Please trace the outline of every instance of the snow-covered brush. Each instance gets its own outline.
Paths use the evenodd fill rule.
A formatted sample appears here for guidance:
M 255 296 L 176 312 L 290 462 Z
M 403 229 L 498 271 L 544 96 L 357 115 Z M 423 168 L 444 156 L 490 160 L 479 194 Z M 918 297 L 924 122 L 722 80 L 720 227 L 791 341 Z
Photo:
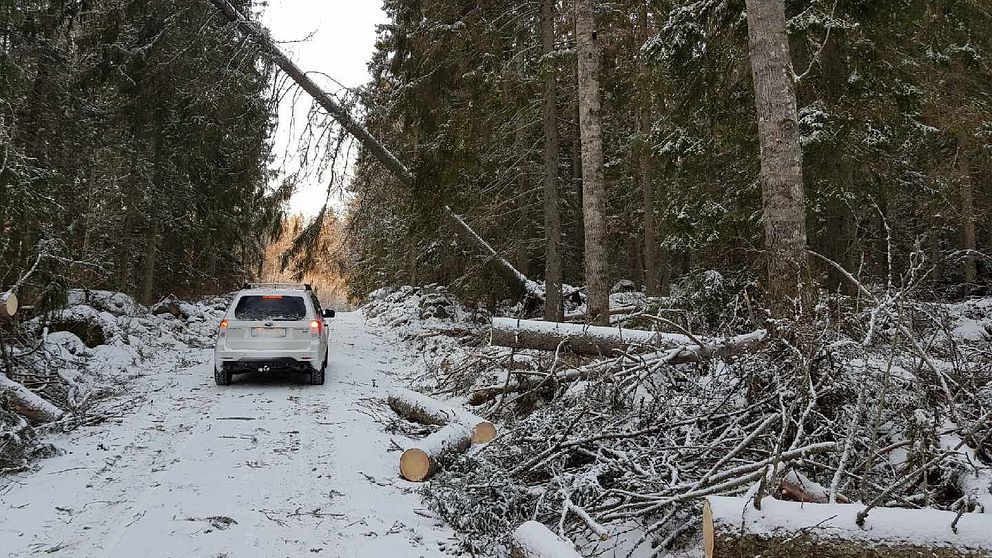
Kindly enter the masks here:
M 623 555 L 637 547 L 665 548 L 698 541 L 702 500 L 709 496 L 746 494 L 749 499 L 772 497 L 810 502 L 878 501 L 876 505 L 954 511 L 992 509 L 991 444 L 975 426 L 992 405 L 990 377 L 979 365 L 986 313 L 969 310 L 974 306 L 918 302 L 920 269 L 899 286 L 886 287 L 884 296 L 862 285 L 859 300 L 826 294 L 809 323 L 778 322 L 774 330 L 739 344 L 697 332 L 679 345 L 645 352 L 639 336 L 655 334 L 613 332 L 626 345 L 607 357 L 569 355 L 563 330 L 511 320 L 497 322 L 508 332 L 514 325 L 546 337 L 529 349 L 524 336 L 501 332 L 490 339 L 516 347 L 479 346 L 477 336 L 459 350 L 456 340 L 478 325 L 454 322 L 459 335 L 445 338 L 437 367 L 424 377 L 430 391 L 464 395 L 484 417 L 505 421 L 501 436 L 483 450 L 454 461 L 427 485 L 428 502 L 474 541 L 504 541 L 517 525 L 535 518 L 577 542 L 587 557 L 608 551 Z M 576 326 L 587 338 L 596 331 Z M 735 351 L 714 350 L 729 344 Z

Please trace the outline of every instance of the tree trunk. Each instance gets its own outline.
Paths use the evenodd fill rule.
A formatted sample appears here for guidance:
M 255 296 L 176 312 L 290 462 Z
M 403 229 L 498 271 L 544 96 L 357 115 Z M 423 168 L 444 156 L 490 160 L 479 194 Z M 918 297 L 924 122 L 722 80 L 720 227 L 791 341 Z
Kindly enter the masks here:
M 966 292 L 969 287 L 974 284 L 977 278 L 977 266 L 975 254 L 976 248 L 976 221 L 974 207 L 974 192 L 970 161 L 970 143 L 968 135 L 964 130 L 959 133 L 959 151 L 958 155 L 960 178 L 960 195 L 962 227 L 961 247 L 965 254 L 963 260 L 963 275 Z
M 606 194 L 604 180 L 600 87 L 599 82 L 599 49 L 596 24 L 596 0 L 575 0 L 576 41 L 578 57 L 578 89 L 580 130 L 582 149 L 583 208 L 585 267 L 588 312 L 594 324 L 608 324 L 609 294 L 606 227 Z
M 640 138 L 639 161 L 639 175 L 643 201 L 643 240 L 645 288 L 647 296 L 655 296 L 662 294 L 660 281 L 661 271 L 661 262 L 655 214 L 655 197 L 651 159 L 650 136 L 652 125 L 652 109 L 651 94 L 646 85 L 642 83 L 638 125 Z M 640 49 L 648 40 L 648 18 L 647 1 L 641 0 L 640 2 L 637 32 L 637 42 Z M 642 53 L 638 70 L 643 74 L 648 70 Z M 642 76 L 642 81 L 646 81 L 646 76 Z
M 561 222 L 558 193 L 559 139 L 557 124 L 557 91 L 554 67 L 550 65 L 541 69 L 544 76 L 543 120 L 544 138 L 544 163 L 543 198 L 545 233 L 545 296 L 544 319 L 548 321 L 563 321 L 564 309 L 562 302 L 562 285 L 563 281 L 562 260 L 560 251 L 561 235 Z M 554 24 L 556 0 L 542 0 L 541 23 L 542 51 L 546 61 L 555 50 L 555 28 Z
M 831 196 L 825 204 L 824 211 L 826 220 L 822 241 L 822 251 L 833 260 L 841 264 L 846 270 L 853 271 L 856 265 L 852 247 L 854 230 L 851 212 L 841 196 L 855 192 L 854 177 L 854 164 L 848 152 L 850 148 L 848 142 L 840 141 L 820 148 L 822 153 L 817 164 L 820 168 L 816 171 L 835 184 L 839 191 L 838 195 Z M 835 29 L 825 41 L 819 57 L 823 90 L 822 97 L 831 112 L 842 110 L 843 95 L 847 91 L 850 74 L 845 55 L 845 38 L 841 30 Z M 856 294 L 856 289 L 834 266 L 827 266 L 827 290 L 841 289 L 848 294 Z M 809 65 L 807 60 L 798 67 Z M 794 53 L 803 51 L 795 48 Z
M 155 301 L 155 273 L 159 227 L 158 220 L 153 220 L 150 225 L 150 229 L 146 242 L 146 246 L 143 266 L 142 303 L 147 306 L 151 306 Z
M 761 166 L 761 176 L 768 284 L 772 312 L 778 316 L 792 315 L 796 302 L 801 304 L 801 312 L 807 313 L 811 310 L 806 300 L 811 296 L 804 204 L 802 160 L 792 65 L 787 37 L 784 0 L 746 0 L 750 55 L 758 120 Z
M 798 556 L 815 556 L 819 558 L 972 558 L 989 557 L 992 545 L 987 534 L 992 528 L 992 515 L 971 513 L 963 515 L 953 529 L 956 513 L 930 509 L 920 510 L 892 508 L 878 508 L 874 510 L 863 528 L 857 525 L 856 516 L 864 507 L 856 504 L 819 504 L 783 501 L 766 498 L 761 502 L 761 510 L 755 509 L 752 498 L 710 497 L 705 502 L 703 513 L 704 550 L 706 558 L 734 558 L 759 555 L 765 558 L 792 558 Z

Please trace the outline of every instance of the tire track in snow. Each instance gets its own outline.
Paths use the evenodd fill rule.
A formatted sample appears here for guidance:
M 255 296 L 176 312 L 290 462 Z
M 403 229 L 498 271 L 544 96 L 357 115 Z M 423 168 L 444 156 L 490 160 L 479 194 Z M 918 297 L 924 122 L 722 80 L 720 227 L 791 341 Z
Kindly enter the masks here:
M 424 512 L 414 486 L 397 478 L 397 454 L 390 451 L 390 438 L 362 406 L 367 398 L 379 397 L 394 381 L 388 374 L 403 365 L 400 352 L 365 323 L 360 313 L 342 314 L 331 325 L 331 358 L 325 386 L 306 386 L 302 377 L 280 376 L 239 379 L 233 386 L 215 387 L 208 364 L 177 371 L 161 368 L 138 379 L 132 388 L 149 399 L 121 425 L 108 425 L 74 433 L 55 443 L 73 452 L 44 462 L 37 473 L 19 476 L 0 498 L 0 547 L 15 557 L 32 555 L 125 557 L 220 556 L 444 556 L 439 548 L 452 533 Z M 191 349 L 201 363 L 210 353 Z

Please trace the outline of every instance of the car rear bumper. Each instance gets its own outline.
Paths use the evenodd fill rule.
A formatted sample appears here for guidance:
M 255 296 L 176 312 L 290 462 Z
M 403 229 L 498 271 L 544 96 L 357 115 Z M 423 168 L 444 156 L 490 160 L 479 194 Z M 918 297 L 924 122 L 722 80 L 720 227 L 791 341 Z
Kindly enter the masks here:
M 271 353 L 247 351 L 225 351 L 217 349 L 215 353 L 215 364 L 218 369 L 234 372 L 249 372 L 263 370 L 283 370 L 307 372 L 318 369 L 323 365 L 322 359 L 317 351 L 280 351 L 276 354 Z

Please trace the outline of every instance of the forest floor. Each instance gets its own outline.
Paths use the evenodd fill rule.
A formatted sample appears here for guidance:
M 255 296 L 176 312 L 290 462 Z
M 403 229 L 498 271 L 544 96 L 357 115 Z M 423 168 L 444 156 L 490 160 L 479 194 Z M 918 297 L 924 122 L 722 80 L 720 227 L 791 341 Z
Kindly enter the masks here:
M 140 366 L 140 375 L 130 381 L 116 406 L 133 408 L 122 421 L 74 431 L 48 440 L 66 453 L 41 462 L 30 472 L 0 478 L 0 547 L 7 556 L 37 555 L 105 557 L 228 556 L 443 556 L 453 533 L 424 508 L 415 486 L 398 478 L 395 445 L 383 429 L 384 415 L 376 401 L 417 363 L 359 312 L 341 314 L 330 324 L 330 362 L 325 386 L 309 386 L 296 376 L 241 377 L 229 388 L 213 385 L 210 349 L 192 348 L 159 356 Z

